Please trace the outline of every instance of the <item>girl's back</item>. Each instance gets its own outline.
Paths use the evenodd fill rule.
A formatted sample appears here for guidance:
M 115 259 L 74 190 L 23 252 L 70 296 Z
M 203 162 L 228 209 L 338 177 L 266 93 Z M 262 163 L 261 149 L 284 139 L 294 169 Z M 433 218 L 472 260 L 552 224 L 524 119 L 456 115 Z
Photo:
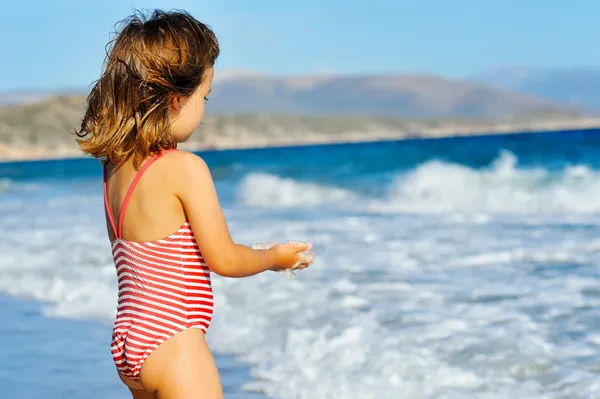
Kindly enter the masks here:
M 127 162 L 117 170 L 109 165 L 107 169 L 107 195 L 110 215 L 117 226 L 122 215 L 121 225 L 123 237 L 130 241 L 144 242 L 158 240 L 166 237 L 177 230 L 186 220 L 185 212 L 179 200 L 174 194 L 174 180 L 180 174 L 174 173 L 177 167 L 177 158 L 182 155 L 178 153 L 165 153 L 160 160 L 149 165 L 147 159 L 144 164 L 148 168 L 143 171 L 134 167 L 132 161 Z M 116 238 L 107 216 L 108 229 L 111 242 Z M 131 188 L 127 204 L 123 208 L 123 204 Z M 134 187 L 136 177 L 140 178 Z
M 147 160 L 135 174 L 126 172 L 135 168 L 123 168 L 112 177 L 115 184 L 109 184 L 109 168 L 105 166 L 105 203 L 114 259 L 117 270 L 119 296 L 116 319 L 114 324 L 111 351 L 118 370 L 126 377 L 136 379 L 144 362 L 151 352 L 168 339 L 184 330 L 196 328 L 206 333 L 212 319 L 213 297 L 209 269 L 203 258 L 181 204 L 168 185 L 162 184 L 168 170 L 173 171 L 174 167 L 166 170 L 164 165 L 148 178 L 150 167 L 161 157 L 166 157 L 170 150 L 154 156 Z M 125 220 L 130 227 L 124 232 Z M 114 203 L 122 205 L 115 210 Z M 114 187 L 112 195 L 109 187 Z

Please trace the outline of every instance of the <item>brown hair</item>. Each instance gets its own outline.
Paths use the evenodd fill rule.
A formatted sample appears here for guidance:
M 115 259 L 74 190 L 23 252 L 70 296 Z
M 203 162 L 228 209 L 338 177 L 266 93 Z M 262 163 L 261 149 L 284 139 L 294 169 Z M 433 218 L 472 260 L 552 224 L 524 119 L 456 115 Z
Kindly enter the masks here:
M 155 9 L 148 19 L 140 11 L 120 22 L 123 28 L 108 45 L 108 49 L 101 77 L 94 85 L 87 99 L 87 109 L 79 131 L 75 131 L 81 150 L 118 168 L 132 156 L 135 168 L 148 156 L 176 146 L 175 138 L 171 135 L 168 114 L 169 102 L 176 94 L 187 98 L 198 88 L 209 69 L 213 66 L 220 52 L 217 38 L 211 29 L 183 11 L 166 12 Z

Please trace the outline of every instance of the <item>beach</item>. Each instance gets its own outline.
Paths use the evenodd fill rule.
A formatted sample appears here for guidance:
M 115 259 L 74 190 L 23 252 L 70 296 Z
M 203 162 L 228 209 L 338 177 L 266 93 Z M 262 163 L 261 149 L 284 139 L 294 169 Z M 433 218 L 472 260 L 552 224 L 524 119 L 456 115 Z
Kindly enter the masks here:
M 58 2 L 4 2 L 0 37 L 6 38 L 0 85 L 0 399 L 131 399 L 131 393 L 119 377 L 110 351 L 115 327 L 136 361 L 158 332 L 189 327 L 191 318 L 200 320 L 227 399 L 600 399 L 600 94 L 600 57 L 594 49 L 600 3 L 533 2 L 517 9 L 514 2 L 368 2 L 184 2 L 173 10 L 174 2 Z M 306 268 L 278 273 L 268 270 L 242 279 L 217 275 L 247 275 L 242 264 L 229 270 L 238 257 L 220 253 L 221 263 L 209 255 L 210 240 L 198 237 L 203 221 L 188 219 L 190 200 L 178 190 L 163 201 L 147 201 L 136 196 L 153 192 L 151 184 L 184 178 L 160 156 L 135 189 L 127 216 L 107 221 L 107 202 L 114 208 L 126 180 L 132 151 L 143 157 L 173 149 L 194 153 L 208 166 L 221 209 L 229 235 L 237 247 L 291 241 L 310 242 L 315 261 Z M 111 224 L 127 237 L 153 205 L 185 203 L 186 224 L 165 239 L 111 246 Z M 191 241 L 190 222 L 206 261 L 198 271 L 196 247 L 172 245 L 173 240 Z M 161 397 L 183 390 L 157 379 Z M 207 388 L 201 383 L 191 395 L 206 399 Z M 143 320 L 134 326 L 117 322 L 132 315 Z M 114 177 L 109 188 L 103 171 Z
M 213 174 L 234 241 L 245 244 L 285 239 L 312 240 L 317 257 L 313 266 L 290 279 L 279 273 L 266 273 L 249 279 L 226 279 L 214 275 L 215 313 L 207 339 L 220 364 L 224 384 L 244 398 L 251 392 L 282 399 L 320 398 L 325 399 L 427 399 L 567 399 L 600 397 L 599 331 L 600 287 L 598 236 L 600 232 L 600 135 L 593 129 L 536 134 L 516 134 L 364 143 L 201 152 Z M 0 372 L 14 398 L 21 399 L 41 394 L 31 382 L 38 382 L 50 392 L 43 397 L 80 397 L 92 380 L 95 398 L 128 397 L 113 372 L 107 346 L 116 298 L 116 277 L 106 233 L 102 204 L 101 169 L 95 160 L 75 158 L 47 161 L 1 162 L 0 217 L 0 292 L 2 296 L 3 338 L 8 344 L 0 354 L 15 365 Z M 91 361 L 76 365 L 72 358 L 80 354 Z

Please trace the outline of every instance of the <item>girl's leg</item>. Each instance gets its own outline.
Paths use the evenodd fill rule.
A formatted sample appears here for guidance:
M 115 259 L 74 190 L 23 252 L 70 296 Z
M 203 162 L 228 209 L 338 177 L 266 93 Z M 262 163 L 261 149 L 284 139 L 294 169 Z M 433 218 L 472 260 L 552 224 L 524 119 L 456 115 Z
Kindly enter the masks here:
M 155 349 L 145 362 L 141 369 L 140 376 L 141 383 L 147 391 L 154 392 L 158 399 L 224 399 L 220 380 L 214 359 L 209 349 L 202 331 L 198 329 L 189 329 L 175 335 Z M 136 399 L 148 399 L 141 397 Z

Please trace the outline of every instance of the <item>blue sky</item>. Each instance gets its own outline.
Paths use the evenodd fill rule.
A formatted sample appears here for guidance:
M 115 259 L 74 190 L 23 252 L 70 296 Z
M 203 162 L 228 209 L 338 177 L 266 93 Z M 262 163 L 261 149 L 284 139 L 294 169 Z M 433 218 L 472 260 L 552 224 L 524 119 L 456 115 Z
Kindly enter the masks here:
M 75 0 L 6 1 L 2 8 L 3 21 L 0 25 L 0 46 L 3 56 L 0 65 L 0 91 L 21 90 L 49 90 L 86 87 L 99 76 L 108 35 L 114 23 L 131 13 L 132 8 L 184 9 L 213 27 L 222 44 L 222 55 L 218 62 L 218 70 L 245 69 L 275 74 L 419 72 L 456 77 L 463 77 L 496 67 L 517 65 L 543 67 L 568 66 L 600 66 L 600 53 L 598 49 L 600 0 L 420 0 L 217 0 L 145 1 L 109 0 L 97 1 Z

